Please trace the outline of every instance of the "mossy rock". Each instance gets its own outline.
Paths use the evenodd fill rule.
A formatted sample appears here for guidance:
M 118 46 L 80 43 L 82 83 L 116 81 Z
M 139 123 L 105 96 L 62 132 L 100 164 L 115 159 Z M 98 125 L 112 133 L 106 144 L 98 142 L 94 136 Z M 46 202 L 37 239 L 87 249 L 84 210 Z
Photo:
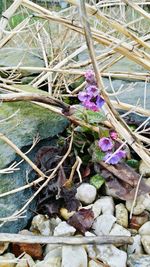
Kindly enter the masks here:
M 68 125 L 68 120 L 64 118 L 64 117 L 49 110 L 32 103 L 28 102 L 15 102 L 11 103 L 1 103 L 0 116 L 0 132 L 7 136 L 9 139 L 23 151 L 26 152 L 30 148 L 34 138 L 39 135 L 41 141 L 35 147 L 28 155 L 29 158 L 34 161 L 37 150 L 44 145 L 50 145 L 54 142 L 54 138 L 56 144 L 56 138 L 59 134 L 63 132 Z M 28 200 L 34 193 L 34 189 L 32 188 L 4 197 L 0 198 L 0 218 L 11 216 L 15 211 L 20 209 Z M 27 179 L 27 175 L 32 168 L 25 162 L 24 162 L 19 165 L 19 170 L 12 173 L 0 175 L 0 194 L 6 192 L 24 185 L 28 182 Z M 0 140 L 0 169 L 4 169 L 11 165 L 15 161 L 20 161 L 21 159 L 9 145 Z M 17 221 L 7 222 L 0 227 L 0 232 L 17 232 L 25 227 L 29 220 L 33 214 L 27 207 L 27 211 L 25 214 L 26 218 L 18 219 Z M 34 88 L 30 87 L 21 86 L 19 87 L 25 91 L 30 91 Z M 36 205 L 36 199 L 30 204 L 30 209 L 34 210 Z M 36 89 L 32 90 L 37 92 L 44 93 L 39 90 Z M 29 181 L 34 180 L 34 177 L 29 177 Z

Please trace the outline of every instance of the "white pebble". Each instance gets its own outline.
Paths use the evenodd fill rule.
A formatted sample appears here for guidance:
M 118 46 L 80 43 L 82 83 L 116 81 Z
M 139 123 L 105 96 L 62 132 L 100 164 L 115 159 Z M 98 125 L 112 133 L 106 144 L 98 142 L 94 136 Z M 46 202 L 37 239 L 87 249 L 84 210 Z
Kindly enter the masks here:
M 68 223 L 64 222 L 62 222 L 58 224 L 58 227 L 57 225 L 54 231 L 54 236 L 73 236 L 76 231 L 76 230 L 72 225 L 71 227 Z
M 150 235 L 146 235 L 148 236 L 145 235 L 143 237 L 142 235 L 141 241 L 145 251 L 149 256 L 150 254 Z
M 83 246 L 63 246 L 62 253 L 62 267 L 87 267 L 87 254 Z
M 132 237 L 133 239 L 134 240 L 132 245 L 128 245 L 127 252 L 129 254 L 134 254 L 132 253 L 137 254 L 142 254 L 143 252 L 142 246 L 141 243 L 141 237 L 140 235 L 136 235 Z
M 104 214 L 108 214 L 113 215 L 114 213 L 114 202 L 112 197 L 111 197 L 105 196 L 107 197 L 102 197 L 96 201 L 93 205 L 92 209 L 94 213 L 94 218 L 97 218 L 101 213 Z
M 112 228 L 112 229 L 109 234 L 111 235 L 118 236 L 118 235 L 121 236 L 131 236 L 131 234 L 127 229 L 120 225 L 116 223 L 115 223 Z
M 95 187 L 94 186 L 87 183 L 82 183 L 77 189 L 76 198 L 84 204 L 89 204 L 93 203 L 96 197 L 97 192 Z
M 150 221 L 149 221 L 145 223 L 140 227 L 139 232 L 140 235 L 150 235 Z
M 97 217 L 93 224 L 92 228 L 93 228 L 96 235 L 105 235 L 109 234 L 109 233 L 111 230 L 113 225 L 116 221 L 116 219 L 113 215 L 109 215 L 105 214 L 107 215 L 103 214 L 105 215 L 99 215 L 101 216 Z
M 113 245 L 100 245 L 96 247 L 98 251 L 97 259 L 101 260 L 105 263 L 109 265 L 111 267 L 126 267 L 127 255 L 127 253 L 121 250 L 120 250 Z
M 124 204 L 122 203 L 121 203 L 115 206 L 115 212 L 117 221 L 116 222 L 122 226 L 126 228 L 128 227 L 128 212 Z

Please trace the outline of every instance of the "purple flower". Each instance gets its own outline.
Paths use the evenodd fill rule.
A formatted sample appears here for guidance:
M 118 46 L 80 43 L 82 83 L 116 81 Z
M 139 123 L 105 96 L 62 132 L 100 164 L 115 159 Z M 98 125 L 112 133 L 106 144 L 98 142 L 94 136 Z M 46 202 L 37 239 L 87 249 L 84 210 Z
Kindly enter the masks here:
M 93 98 L 98 96 L 98 89 L 95 85 L 91 85 L 86 88 L 86 92 L 93 97 Z
M 111 139 L 109 138 L 104 137 L 100 139 L 98 143 L 99 146 L 103 152 L 105 152 L 111 150 L 113 147 L 114 146 Z
M 110 132 L 110 137 L 114 140 L 116 140 L 118 138 L 118 134 L 113 130 L 111 131 Z
M 101 96 L 97 96 L 96 103 L 96 104 L 99 109 L 104 105 L 105 101 L 104 100 Z
M 90 101 L 85 101 L 83 104 L 86 109 L 89 109 L 93 111 L 99 111 L 99 109 L 95 103 Z
M 88 92 L 79 92 L 78 97 L 78 98 L 81 102 L 85 102 L 91 100 L 92 96 L 93 95 L 86 93 Z
M 106 160 L 108 164 L 110 164 L 114 165 L 118 163 L 123 159 L 121 158 L 125 158 L 126 156 L 126 152 L 122 150 L 120 150 L 113 155 L 113 153 L 107 153 L 103 159 L 105 162 Z
M 96 85 L 95 75 L 93 71 L 91 70 L 87 70 L 85 74 L 85 76 L 86 82 L 92 85 L 92 84 L 95 85 Z

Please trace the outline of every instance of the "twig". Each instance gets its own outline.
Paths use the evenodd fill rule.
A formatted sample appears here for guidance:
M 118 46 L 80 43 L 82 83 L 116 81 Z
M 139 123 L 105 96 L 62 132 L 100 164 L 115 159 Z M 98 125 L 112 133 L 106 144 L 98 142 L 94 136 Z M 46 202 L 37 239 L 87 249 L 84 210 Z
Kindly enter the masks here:
M 136 202 L 139 188 L 141 180 L 142 180 L 143 175 L 141 175 L 139 179 L 137 184 L 135 193 L 134 198 L 133 200 L 131 209 L 129 217 L 131 220 L 132 216 Z
M 44 173 L 28 158 L 13 142 L 11 140 L 1 133 L 0 134 L 0 139 L 4 141 L 6 143 L 12 148 L 14 149 L 16 153 L 24 159 L 35 171 L 35 172 L 39 174 L 41 178 L 42 177 L 44 178 L 46 177 Z
M 13 234 L 0 233 L 0 242 L 11 242 L 34 244 L 39 244 L 37 243 L 44 244 L 49 244 L 68 245 L 74 245 L 93 244 L 97 245 L 102 244 L 127 244 L 131 244 L 133 243 L 133 239 L 132 237 L 122 236 L 104 236 L 84 237 L 74 236 L 73 238 L 72 236 L 68 237 L 60 237 L 52 236 L 46 237 L 48 236 L 42 236 L 38 235 L 38 236 L 33 235 Z
M 43 103 L 52 105 L 57 106 L 63 109 L 64 111 L 69 109 L 69 105 L 68 105 L 61 101 L 50 96 L 40 94 L 32 93 L 11 93 L 9 94 L 1 94 L 0 97 L 0 101 L 7 102 L 25 101 L 34 101 Z
M 2 14 L 2 17 L 0 21 L 0 39 L 1 39 L 3 32 L 7 25 L 9 20 L 15 12 L 22 2 L 22 0 L 14 0 L 14 1 L 10 7 Z

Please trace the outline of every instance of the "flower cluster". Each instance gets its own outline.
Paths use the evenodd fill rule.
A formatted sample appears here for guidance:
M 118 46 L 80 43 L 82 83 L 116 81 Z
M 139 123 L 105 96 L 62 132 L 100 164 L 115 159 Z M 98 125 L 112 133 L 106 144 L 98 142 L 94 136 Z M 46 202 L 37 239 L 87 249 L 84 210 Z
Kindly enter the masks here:
M 101 138 L 98 143 L 99 148 L 104 152 L 106 152 L 106 153 L 103 159 L 105 161 L 109 164 L 114 164 L 112 165 L 119 163 L 122 159 L 126 157 L 126 153 L 123 149 L 122 151 L 121 149 L 116 152 L 113 151 L 115 143 L 115 139 L 117 138 L 117 133 L 113 132 L 111 132 L 109 138 L 105 137 Z
M 99 94 L 96 82 L 94 72 L 92 70 L 88 70 L 85 74 L 86 83 L 86 87 L 85 91 L 81 92 L 79 92 L 78 97 L 78 98 L 81 102 L 83 106 L 87 109 L 89 109 L 93 111 L 99 111 L 102 106 L 103 106 L 104 102 L 104 100 Z

